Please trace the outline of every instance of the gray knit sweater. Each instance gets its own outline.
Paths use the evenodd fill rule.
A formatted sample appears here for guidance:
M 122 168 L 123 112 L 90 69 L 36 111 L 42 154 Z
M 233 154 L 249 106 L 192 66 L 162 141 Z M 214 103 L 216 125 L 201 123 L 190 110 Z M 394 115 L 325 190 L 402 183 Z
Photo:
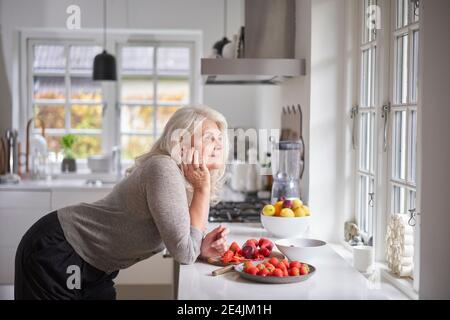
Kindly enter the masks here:
M 194 263 L 199 255 L 203 232 L 190 225 L 190 217 L 184 177 L 174 160 L 167 156 L 155 156 L 142 166 L 137 168 L 128 176 L 118 183 L 106 197 L 94 203 L 81 203 L 77 205 L 66 207 L 58 210 L 58 217 L 67 240 L 78 254 L 87 262 L 95 267 L 108 273 L 128 267 L 161 251 L 166 247 L 177 262 L 184 264 Z

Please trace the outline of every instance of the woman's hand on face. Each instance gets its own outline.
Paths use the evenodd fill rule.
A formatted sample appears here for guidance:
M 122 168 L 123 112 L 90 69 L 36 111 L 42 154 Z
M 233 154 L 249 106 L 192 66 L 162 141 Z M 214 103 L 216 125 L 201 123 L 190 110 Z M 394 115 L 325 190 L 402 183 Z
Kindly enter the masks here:
M 193 187 L 194 191 L 201 190 L 209 190 L 210 186 L 210 175 L 209 170 L 206 165 L 206 160 L 204 155 L 202 155 L 202 162 L 200 159 L 199 151 L 194 148 L 187 150 L 183 149 L 182 158 L 182 165 L 184 174 L 186 179 Z
M 221 256 L 226 251 L 228 247 L 226 241 L 226 236 L 229 232 L 229 229 L 221 225 L 214 229 L 206 235 L 202 242 L 201 247 L 201 258 L 212 258 Z

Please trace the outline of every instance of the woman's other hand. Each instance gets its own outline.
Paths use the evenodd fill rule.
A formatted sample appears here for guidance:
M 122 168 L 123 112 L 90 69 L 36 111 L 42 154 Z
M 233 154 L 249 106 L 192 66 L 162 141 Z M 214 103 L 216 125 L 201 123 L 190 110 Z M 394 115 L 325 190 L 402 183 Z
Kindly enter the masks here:
M 203 240 L 201 246 L 201 258 L 212 258 L 220 256 L 227 250 L 226 236 L 229 232 L 229 229 L 221 225 L 207 234 Z

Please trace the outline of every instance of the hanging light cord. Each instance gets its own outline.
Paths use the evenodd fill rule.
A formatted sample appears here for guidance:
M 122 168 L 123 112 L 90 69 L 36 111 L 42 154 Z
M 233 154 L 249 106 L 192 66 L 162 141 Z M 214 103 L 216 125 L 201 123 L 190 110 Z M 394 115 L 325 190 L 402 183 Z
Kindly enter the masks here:
M 103 18 L 103 24 L 104 28 L 103 33 L 103 38 L 104 50 L 106 50 L 106 32 L 107 24 L 106 20 L 107 14 L 107 7 L 106 0 L 103 0 L 103 6 L 104 8 L 103 13 L 104 11 Z
M 224 0 L 224 37 L 228 36 L 227 35 L 227 10 L 228 8 L 227 4 L 227 0 Z

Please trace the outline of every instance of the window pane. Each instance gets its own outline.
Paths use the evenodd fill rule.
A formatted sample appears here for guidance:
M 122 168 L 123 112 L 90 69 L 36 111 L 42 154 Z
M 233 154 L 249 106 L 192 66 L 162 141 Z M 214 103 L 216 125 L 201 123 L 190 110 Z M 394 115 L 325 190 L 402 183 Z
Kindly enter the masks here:
M 362 56 L 362 73 L 361 78 L 362 84 L 361 93 L 361 107 L 370 107 L 374 106 L 374 93 L 375 85 L 374 87 L 375 81 L 375 48 L 371 48 L 363 51 Z
M 373 148 L 374 126 L 374 113 L 370 112 L 371 113 L 365 112 L 361 114 L 360 137 L 360 146 L 359 150 L 360 154 L 359 156 L 360 162 L 360 169 L 369 172 L 373 172 L 373 159 L 372 161 L 373 155 Z
M 122 47 L 122 72 L 129 74 L 149 74 L 153 73 L 153 61 L 154 47 Z
M 71 128 L 76 129 L 102 129 L 102 105 L 71 105 Z
M 152 80 L 138 79 L 130 79 L 122 79 L 121 94 L 121 101 L 145 101 L 149 103 L 153 103 L 153 93 L 154 89 Z
M 47 142 L 48 151 L 51 152 L 55 152 L 57 155 L 61 150 L 61 146 L 60 144 L 61 136 L 55 136 L 46 134 L 46 136 L 45 138 Z
M 406 213 L 405 202 L 405 188 L 397 186 L 393 186 L 393 213 Z
M 97 135 L 77 135 L 76 140 L 73 147 L 74 153 L 76 158 L 87 158 L 88 156 L 101 154 L 101 136 Z
M 170 118 L 179 108 L 180 107 L 161 106 L 157 108 L 157 131 L 158 133 L 162 133 L 166 124 Z
M 374 182 L 373 178 L 368 177 L 370 176 L 361 175 L 359 179 L 359 201 L 358 205 L 359 225 L 362 230 L 367 233 L 371 234 L 372 232 L 373 206 L 375 199 L 373 198 Z M 370 200 L 373 199 L 373 201 Z
M 408 16 L 409 10 L 408 8 L 410 0 L 397 0 L 397 16 L 396 21 L 397 21 L 396 25 L 398 29 L 404 26 L 408 25 Z
M 413 190 L 409 190 L 408 195 L 409 193 L 408 206 L 408 210 L 415 209 L 416 207 L 416 192 Z
M 416 169 L 417 147 L 417 111 L 412 110 L 410 114 L 410 124 L 409 147 L 409 173 L 408 177 L 411 182 L 415 183 L 416 181 Z
M 34 105 L 34 113 L 35 117 L 40 117 L 44 122 L 46 128 L 50 128 L 63 129 L 65 126 L 65 109 L 64 105 Z M 36 123 L 34 127 L 41 126 L 39 122 Z
M 50 76 L 52 77 L 40 76 L 33 76 L 33 100 L 60 99 L 65 99 L 65 82 L 64 77 L 56 77 Z
M 412 58 L 411 85 L 411 99 L 412 103 L 417 103 L 418 81 L 418 73 L 419 55 L 418 57 L 419 51 L 419 31 L 414 31 L 413 36 L 413 54 Z
M 153 130 L 153 121 L 154 113 L 153 107 L 147 106 L 122 106 L 121 111 L 121 132 L 129 133 L 132 132 L 146 132 L 151 133 Z
M 364 27 L 363 38 L 363 43 L 371 42 L 372 41 L 376 39 L 376 20 L 374 23 L 373 18 L 376 17 L 375 6 L 377 5 L 377 1 L 375 0 L 364 0 L 364 24 L 363 29 Z
M 99 102 L 102 100 L 101 84 L 97 81 L 93 81 L 91 78 L 83 77 L 71 77 L 71 99 L 74 100 L 92 101 Z
M 406 179 L 406 128 L 407 130 L 406 121 L 406 111 L 396 111 L 394 114 L 393 137 L 393 178 L 400 179 Z
M 189 73 L 190 65 L 190 55 L 189 48 L 184 48 L 168 47 L 166 48 L 162 47 L 157 49 L 157 62 L 158 74 L 163 75 L 185 74 L 185 75 Z
M 401 36 L 397 37 L 396 44 L 397 49 L 396 66 L 396 101 L 399 104 L 403 104 L 407 103 L 408 85 L 408 35 L 406 34 Z
M 152 136 L 136 135 L 122 135 L 122 151 L 123 149 L 122 155 L 123 159 L 127 160 L 131 160 L 140 155 L 150 150 L 154 140 Z
M 158 92 L 157 94 L 158 102 L 174 102 L 182 104 L 186 104 L 189 103 L 189 84 L 188 80 L 168 79 L 164 79 L 166 80 L 161 79 L 158 83 Z
M 94 59 L 97 54 L 101 53 L 102 48 L 98 46 L 70 46 L 70 69 L 71 73 L 85 73 L 90 74 L 92 73 L 93 63 Z
M 58 45 L 34 45 L 34 55 L 33 68 L 34 72 L 59 73 L 64 73 L 65 71 L 66 59 L 64 50 L 64 46 Z

